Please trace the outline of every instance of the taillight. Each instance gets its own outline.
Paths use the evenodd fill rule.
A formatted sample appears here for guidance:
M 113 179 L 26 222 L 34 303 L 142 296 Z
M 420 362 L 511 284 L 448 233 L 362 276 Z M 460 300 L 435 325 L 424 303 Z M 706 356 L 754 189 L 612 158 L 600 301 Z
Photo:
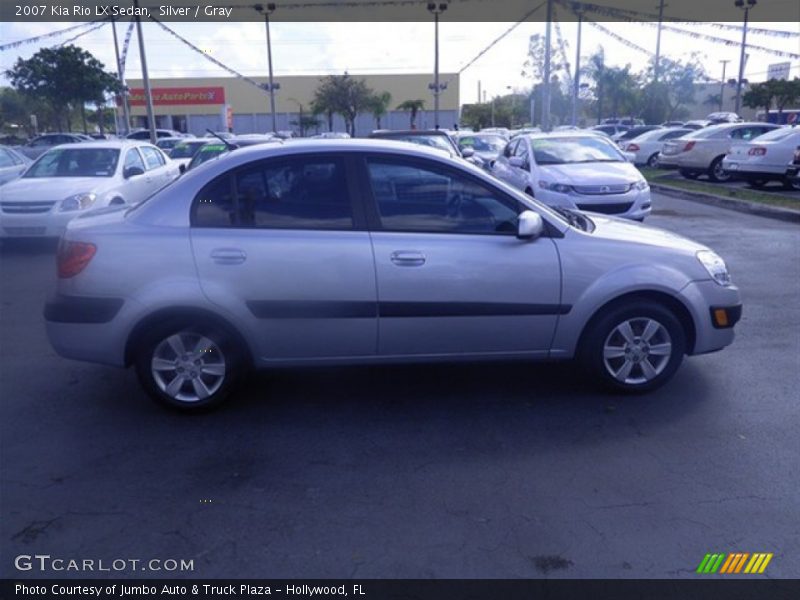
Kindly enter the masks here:
M 684 152 L 690 151 L 695 145 L 697 143 L 693 141 L 690 141 L 686 143 L 683 149 Z
M 636 143 L 632 143 L 627 145 L 627 151 L 634 152 L 639 151 L 640 147 Z
M 81 242 L 62 241 L 59 246 L 57 254 L 57 269 L 59 278 L 69 278 L 78 274 L 87 266 L 94 256 L 97 248 L 94 244 Z
M 764 156 L 767 152 L 766 148 L 760 147 L 753 147 L 755 148 L 751 148 L 748 152 L 748 155 L 753 156 Z

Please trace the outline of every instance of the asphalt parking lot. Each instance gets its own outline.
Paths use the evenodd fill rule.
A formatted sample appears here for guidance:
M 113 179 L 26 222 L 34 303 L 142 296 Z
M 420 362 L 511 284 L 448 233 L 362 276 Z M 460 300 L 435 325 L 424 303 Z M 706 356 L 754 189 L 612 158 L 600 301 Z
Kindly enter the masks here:
M 800 374 L 800 229 L 793 225 L 654 194 L 654 215 L 649 222 L 707 243 L 725 257 L 746 303 L 734 345 L 720 353 L 688 359 L 670 385 L 646 397 L 609 396 L 576 379 L 569 365 L 490 364 L 461 366 L 385 367 L 283 371 L 254 378 L 238 401 L 208 415 L 185 417 L 160 410 L 140 391 L 133 372 L 67 361 L 56 356 L 45 339 L 41 310 L 54 278 L 53 244 L 4 243 L 0 255 L 0 392 L 0 505 L 0 577 L 85 576 L 93 573 L 16 571 L 13 558 L 21 554 L 44 554 L 69 559 L 194 559 L 194 577 L 328 578 L 689 577 L 707 552 L 774 552 L 767 574 L 772 577 L 797 577 L 800 558 L 798 401 Z M 160 576 L 160 572 L 123 572 L 129 576 Z

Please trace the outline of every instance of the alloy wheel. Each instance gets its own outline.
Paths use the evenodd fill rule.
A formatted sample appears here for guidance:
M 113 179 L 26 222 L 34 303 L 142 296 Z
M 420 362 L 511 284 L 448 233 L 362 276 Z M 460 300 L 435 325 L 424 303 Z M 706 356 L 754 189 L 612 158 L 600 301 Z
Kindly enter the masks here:
M 160 390 L 172 398 L 183 403 L 192 403 L 201 402 L 218 391 L 226 378 L 226 364 L 224 355 L 217 344 L 207 337 L 198 333 L 183 331 L 169 336 L 158 344 L 153 353 L 150 366 L 153 379 Z
M 661 374 L 668 365 L 672 352 L 672 341 L 666 327 L 652 318 L 643 317 L 628 319 L 616 326 L 607 337 L 603 346 L 603 362 L 608 373 L 620 383 L 631 385 L 647 384 Z

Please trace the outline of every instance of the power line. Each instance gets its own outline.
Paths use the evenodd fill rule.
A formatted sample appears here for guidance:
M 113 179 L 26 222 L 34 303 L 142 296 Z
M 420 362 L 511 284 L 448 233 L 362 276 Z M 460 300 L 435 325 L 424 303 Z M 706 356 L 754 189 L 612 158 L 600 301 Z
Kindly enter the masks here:
M 80 38 L 81 37 L 99 29 L 108 23 L 108 21 L 103 21 L 97 25 L 70 38 L 60 43 L 59 46 L 62 47 Z
M 24 44 L 34 43 L 40 40 L 60 36 L 79 29 L 90 27 L 100 21 L 105 21 L 105 19 L 98 19 L 88 22 L 80 23 L 80 24 L 63 29 L 32 37 L 0 45 L 0 51 L 4 51 L 9 49 L 18 47 Z

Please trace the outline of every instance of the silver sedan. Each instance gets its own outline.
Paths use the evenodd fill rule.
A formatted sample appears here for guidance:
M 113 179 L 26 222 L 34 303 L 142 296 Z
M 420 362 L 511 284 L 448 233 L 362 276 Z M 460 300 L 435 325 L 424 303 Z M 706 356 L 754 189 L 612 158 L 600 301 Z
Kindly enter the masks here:
M 134 209 L 109 209 L 71 221 L 59 247 L 57 293 L 45 307 L 48 337 L 63 357 L 136 369 L 142 385 L 158 402 L 187 412 L 215 405 L 230 395 L 249 368 L 477 359 L 578 360 L 587 372 L 606 385 L 622 391 L 645 392 L 661 386 L 676 372 L 684 356 L 718 351 L 732 342 L 742 307 L 723 260 L 707 247 L 671 233 L 605 216 L 549 208 L 473 166 L 420 146 L 381 140 L 316 140 L 243 148 L 194 169 Z

